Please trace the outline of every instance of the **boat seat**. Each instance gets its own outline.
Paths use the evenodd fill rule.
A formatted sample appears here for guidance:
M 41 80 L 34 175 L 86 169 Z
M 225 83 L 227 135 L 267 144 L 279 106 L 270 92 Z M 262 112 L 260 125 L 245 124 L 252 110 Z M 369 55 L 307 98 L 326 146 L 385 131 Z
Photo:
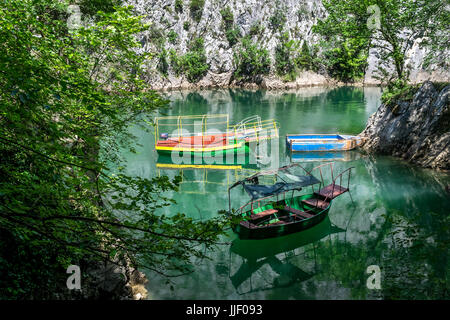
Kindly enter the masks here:
M 330 203 L 330 202 L 322 200 L 315 198 L 309 198 L 311 199 L 303 200 L 302 199 L 302 203 L 312 207 L 316 207 L 322 209 L 324 209 L 328 207 Z
M 251 215 L 250 218 L 252 220 L 259 219 L 259 218 L 267 216 L 278 212 L 278 210 L 274 209 L 268 209 L 261 212 Z
M 321 189 L 317 192 L 315 192 L 315 194 L 320 196 L 321 197 L 329 199 L 333 199 L 342 194 L 348 191 L 348 189 L 336 184 L 330 184 Z
M 284 221 L 280 221 L 282 220 L 279 221 L 262 226 L 264 227 L 276 225 L 285 224 L 287 223 Z
M 297 217 L 301 217 L 306 219 L 309 218 L 313 217 L 314 215 L 311 214 L 288 206 L 285 206 L 284 210 L 288 211 L 289 212 L 294 214 L 291 216 Z
M 257 226 L 252 223 L 248 222 L 250 221 L 245 220 L 243 221 L 241 221 L 240 224 L 242 226 L 249 229 L 253 229 L 257 227 Z

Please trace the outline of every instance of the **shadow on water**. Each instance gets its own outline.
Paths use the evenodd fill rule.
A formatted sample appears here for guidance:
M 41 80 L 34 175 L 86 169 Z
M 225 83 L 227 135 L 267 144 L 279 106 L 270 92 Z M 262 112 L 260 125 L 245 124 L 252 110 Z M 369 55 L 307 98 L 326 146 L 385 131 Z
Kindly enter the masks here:
M 245 240 L 235 239 L 230 247 L 230 274 L 233 262 L 232 256 L 236 255 L 240 257 L 242 262 L 238 268 L 230 277 L 231 282 L 239 294 L 245 294 L 261 290 L 270 290 L 275 288 L 286 287 L 302 282 L 311 278 L 315 275 L 316 270 L 308 271 L 304 271 L 298 266 L 291 262 L 293 258 L 303 254 L 308 250 L 315 250 L 315 243 L 332 234 L 337 233 L 345 232 L 345 230 L 333 225 L 328 216 L 320 223 L 308 230 L 276 238 L 260 240 Z M 275 274 L 273 281 L 266 279 L 267 283 L 271 281 L 272 285 L 268 287 L 252 288 L 251 276 L 258 271 L 263 265 L 268 265 Z M 241 285 L 249 280 L 250 286 L 250 290 L 245 292 L 240 292 Z M 308 245 L 312 245 L 312 248 L 305 249 Z
M 287 148 L 286 155 L 290 157 L 290 161 L 294 163 L 310 162 L 312 161 L 316 162 L 323 161 L 354 161 L 360 159 L 362 156 L 360 152 L 355 150 L 348 151 L 332 152 L 323 151 L 321 152 L 290 152 Z
M 446 186 L 450 182 L 449 175 L 445 173 L 431 170 L 418 168 L 411 165 L 407 165 L 401 160 L 390 157 L 381 157 L 366 156 L 363 161 L 365 169 L 369 173 L 376 192 L 382 196 L 384 206 L 403 213 L 406 217 L 415 215 L 415 213 L 422 212 L 422 218 L 425 218 L 427 212 L 436 212 L 449 213 L 448 206 L 450 203 L 450 195 L 446 190 Z M 420 224 L 425 225 L 427 220 L 422 220 Z

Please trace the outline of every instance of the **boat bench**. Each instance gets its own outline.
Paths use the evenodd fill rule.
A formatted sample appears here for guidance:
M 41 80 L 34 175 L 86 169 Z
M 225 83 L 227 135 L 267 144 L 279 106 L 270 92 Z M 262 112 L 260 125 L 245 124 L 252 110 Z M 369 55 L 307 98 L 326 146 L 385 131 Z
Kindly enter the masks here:
M 311 199 L 302 200 L 302 203 L 312 207 L 316 207 L 321 209 L 325 209 L 329 206 L 330 202 L 315 198 L 309 198 Z
M 240 224 L 242 226 L 249 229 L 254 229 L 258 227 L 254 224 L 249 222 L 250 221 L 245 220 L 243 221 L 241 221 Z
M 276 225 L 285 224 L 287 223 L 284 221 L 280 221 L 282 220 L 275 222 L 265 225 L 264 227 Z
M 241 221 L 240 224 L 243 227 L 250 229 L 256 229 L 260 227 L 254 224 L 249 221 L 245 220 L 246 221 Z M 283 224 L 287 223 L 284 221 L 278 221 L 265 225 L 264 227 L 275 225 Z
M 288 206 L 285 206 L 284 210 L 288 211 L 289 212 L 294 214 L 291 216 L 297 217 L 301 217 L 306 219 L 309 218 L 313 217 L 314 215 L 311 214 L 300 210 L 298 210 Z
M 315 194 L 321 197 L 328 199 L 333 199 L 342 194 L 348 191 L 348 189 L 336 184 L 330 184 L 321 189 L 317 192 L 315 192 Z
M 278 212 L 278 210 L 274 209 L 269 209 L 255 214 L 252 214 L 250 217 L 251 220 L 254 220 L 267 216 Z

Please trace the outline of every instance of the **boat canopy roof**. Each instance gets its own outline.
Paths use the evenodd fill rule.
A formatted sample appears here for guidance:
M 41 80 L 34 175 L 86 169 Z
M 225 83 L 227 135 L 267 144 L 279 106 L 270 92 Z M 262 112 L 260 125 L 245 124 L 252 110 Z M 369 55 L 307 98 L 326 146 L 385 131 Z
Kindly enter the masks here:
M 279 168 L 274 170 L 262 171 L 243 180 L 237 182 L 230 187 L 229 190 L 238 185 L 242 185 L 244 189 L 249 195 L 252 201 L 269 196 L 275 195 L 293 190 L 301 190 L 301 188 L 316 184 L 321 182 L 317 178 L 310 174 L 304 175 L 299 175 L 289 172 L 289 168 L 297 164 L 291 164 L 291 165 Z M 265 185 L 259 184 L 258 179 L 259 176 L 265 176 L 268 175 L 275 175 L 282 180 L 272 185 Z
M 255 185 L 243 184 L 244 188 L 250 196 L 252 200 L 255 200 L 269 196 L 293 190 L 299 190 L 303 187 L 309 186 L 320 182 L 318 179 L 311 175 L 307 176 L 297 176 L 302 181 L 289 183 L 285 182 L 278 182 L 272 185 Z

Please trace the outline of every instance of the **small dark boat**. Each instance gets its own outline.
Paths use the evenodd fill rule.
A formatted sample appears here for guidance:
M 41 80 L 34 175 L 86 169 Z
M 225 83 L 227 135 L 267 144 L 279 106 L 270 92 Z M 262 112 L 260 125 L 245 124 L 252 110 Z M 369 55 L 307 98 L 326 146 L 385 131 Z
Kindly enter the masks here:
M 275 170 L 263 171 L 235 183 L 228 189 L 229 203 L 229 212 L 231 216 L 235 215 L 244 218 L 233 226 L 233 231 L 238 234 L 240 239 L 264 239 L 288 234 L 305 230 L 321 222 L 327 215 L 333 199 L 342 194 L 349 191 L 351 168 L 345 170 L 335 177 L 333 175 L 333 163 L 322 164 L 308 171 L 298 164 L 295 163 Z M 231 207 L 230 190 L 239 185 L 241 185 L 251 198 L 249 202 L 240 207 L 236 212 L 232 212 Z M 272 185 L 263 185 L 258 182 L 265 176 L 274 176 L 279 181 Z M 326 186 L 323 179 L 325 175 L 322 171 L 325 166 L 330 166 L 331 172 L 331 183 Z M 307 174 L 299 175 L 291 171 L 295 167 L 300 167 Z M 295 195 L 295 192 L 299 192 L 306 187 L 312 187 L 312 192 Z M 321 181 L 311 174 L 315 169 L 319 171 Z M 342 183 L 347 177 L 347 187 L 343 187 Z

